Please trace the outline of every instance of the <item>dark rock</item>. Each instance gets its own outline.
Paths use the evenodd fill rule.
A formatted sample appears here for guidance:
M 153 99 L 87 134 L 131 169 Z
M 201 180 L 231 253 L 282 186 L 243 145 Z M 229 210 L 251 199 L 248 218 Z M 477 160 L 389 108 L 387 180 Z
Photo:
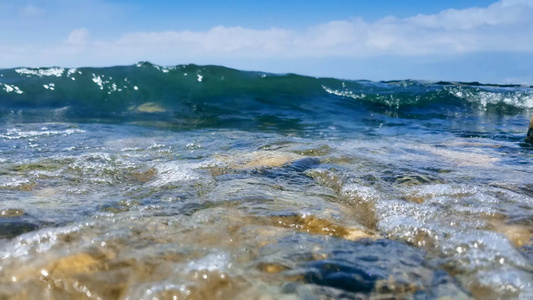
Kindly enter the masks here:
M 36 230 L 39 226 L 35 224 L 29 222 L 19 221 L 14 221 L 12 222 L 0 222 L 0 239 L 10 239 L 22 234 L 28 232 Z
M 529 128 L 526 136 L 525 141 L 529 143 L 533 143 L 533 115 L 532 117 L 529 126 Z
M 375 240 L 367 239 L 352 241 L 336 238 L 323 238 L 301 234 L 294 234 L 286 238 L 262 248 L 260 253 L 265 261 L 272 264 L 283 264 L 289 269 L 280 272 L 289 279 L 308 285 L 333 289 L 351 296 L 367 298 L 372 295 L 382 299 L 413 298 L 438 298 L 444 296 L 449 296 L 453 298 L 464 296 L 468 297 L 457 282 L 438 266 L 430 264 L 425 258 L 425 252 L 400 242 L 386 239 Z M 289 290 L 296 288 L 293 284 Z M 289 249 L 293 249 L 293 254 Z
M 374 289 L 375 285 L 378 280 L 386 280 L 386 274 L 383 270 L 376 272 L 372 272 L 359 265 L 355 264 L 343 263 L 342 261 L 332 260 L 324 260 L 307 263 L 305 267 L 309 270 L 303 275 L 306 282 L 333 287 L 347 291 L 358 292 L 370 292 Z

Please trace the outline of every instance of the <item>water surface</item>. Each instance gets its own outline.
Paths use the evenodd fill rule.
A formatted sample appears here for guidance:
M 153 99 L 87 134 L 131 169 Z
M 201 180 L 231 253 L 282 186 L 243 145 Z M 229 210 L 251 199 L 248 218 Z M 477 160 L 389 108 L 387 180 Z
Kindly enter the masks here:
M 143 63 L 133 66 L 97 69 L 23 68 L 0 71 L 0 298 L 13 299 L 418 299 L 472 299 L 509 298 L 530 299 L 533 295 L 533 248 L 531 240 L 533 214 L 532 145 L 522 142 L 533 108 L 533 89 L 521 86 L 490 86 L 473 83 L 383 82 L 355 81 L 238 71 L 221 67 L 186 65 L 167 68 Z

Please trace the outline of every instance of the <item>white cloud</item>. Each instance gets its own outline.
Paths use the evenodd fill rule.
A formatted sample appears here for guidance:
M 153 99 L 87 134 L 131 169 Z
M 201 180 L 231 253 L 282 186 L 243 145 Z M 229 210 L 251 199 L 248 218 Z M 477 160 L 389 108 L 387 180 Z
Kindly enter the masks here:
M 207 61 L 214 63 L 237 59 L 290 59 L 339 57 L 360 58 L 397 55 L 404 56 L 459 55 L 483 52 L 533 52 L 533 0 L 501 0 L 487 7 L 474 7 L 460 10 L 450 9 L 431 15 L 418 15 L 407 18 L 388 17 L 372 22 L 358 18 L 334 21 L 313 26 L 303 30 L 296 30 L 288 28 L 273 28 L 261 30 L 251 28 L 218 26 L 205 31 L 128 32 L 114 38 L 103 38 L 78 25 L 58 43 L 40 47 L 19 44 L 15 47 L 0 47 L 0 66 L 27 65 L 62 65 L 67 66 L 129 64 L 141 60 L 148 60 L 162 64 L 189 62 L 201 63 Z M 34 8 L 27 6 L 29 13 Z
M 401 19 L 390 17 L 373 22 L 366 22 L 361 19 L 334 21 L 314 26 L 299 32 L 288 29 L 273 28 L 266 30 L 260 30 L 238 27 L 229 27 L 219 26 L 207 31 L 138 32 L 125 34 L 116 41 L 104 43 L 106 49 L 121 49 L 129 51 L 132 56 L 148 55 L 156 49 L 164 55 L 209 56 L 220 57 L 234 56 L 257 57 L 296 57 L 345 56 L 354 57 L 384 55 L 421 55 L 469 53 L 479 51 L 533 51 L 533 1 L 521 0 L 503 0 L 484 8 L 471 8 L 460 10 L 450 9 L 434 15 L 420 15 Z
M 127 47 L 134 51 L 139 50 L 152 49 L 176 51 L 179 53 L 201 53 L 238 54 L 242 52 L 257 51 L 256 54 L 267 53 L 278 53 L 287 49 L 294 39 L 295 35 L 292 31 L 288 30 L 274 28 L 267 30 L 256 30 L 239 27 L 229 27 L 219 26 L 213 28 L 206 32 L 180 31 L 182 32 L 142 32 L 126 34 L 113 44 L 108 44 L 109 47 Z

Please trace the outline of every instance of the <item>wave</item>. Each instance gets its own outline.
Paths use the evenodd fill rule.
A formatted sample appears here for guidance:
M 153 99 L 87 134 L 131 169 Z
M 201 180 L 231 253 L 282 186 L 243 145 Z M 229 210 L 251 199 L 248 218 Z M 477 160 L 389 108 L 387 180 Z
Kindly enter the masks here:
M 274 74 L 262 72 L 241 71 L 219 66 L 180 65 L 168 67 L 142 62 L 135 65 L 100 68 L 88 68 L 68 69 L 56 67 L 48 68 L 20 68 L 0 70 L 0 114 L 39 117 L 56 121 L 64 120 L 102 119 L 115 121 L 148 120 L 163 120 L 178 123 L 199 123 L 214 125 L 226 122 L 263 118 L 288 120 L 331 115 L 351 115 L 360 111 L 389 112 L 406 115 L 418 112 L 447 112 L 460 110 L 477 111 L 492 113 L 515 114 L 533 109 L 533 87 L 513 85 L 486 85 L 475 83 L 404 81 L 375 82 L 362 80 L 356 81 L 302 76 L 293 74 Z

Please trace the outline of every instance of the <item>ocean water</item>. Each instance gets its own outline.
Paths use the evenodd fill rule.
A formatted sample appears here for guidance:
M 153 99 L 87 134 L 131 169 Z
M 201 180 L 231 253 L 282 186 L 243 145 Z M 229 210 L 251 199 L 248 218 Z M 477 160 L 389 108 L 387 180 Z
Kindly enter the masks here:
M 405 81 L 371 82 L 240 71 L 216 66 L 181 65 L 168 68 L 142 62 L 131 66 L 104 68 L 23 68 L 0 70 L 0 299 L 466 299 L 533 299 L 533 145 L 523 142 L 533 110 L 533 87 L 469 83 Z

